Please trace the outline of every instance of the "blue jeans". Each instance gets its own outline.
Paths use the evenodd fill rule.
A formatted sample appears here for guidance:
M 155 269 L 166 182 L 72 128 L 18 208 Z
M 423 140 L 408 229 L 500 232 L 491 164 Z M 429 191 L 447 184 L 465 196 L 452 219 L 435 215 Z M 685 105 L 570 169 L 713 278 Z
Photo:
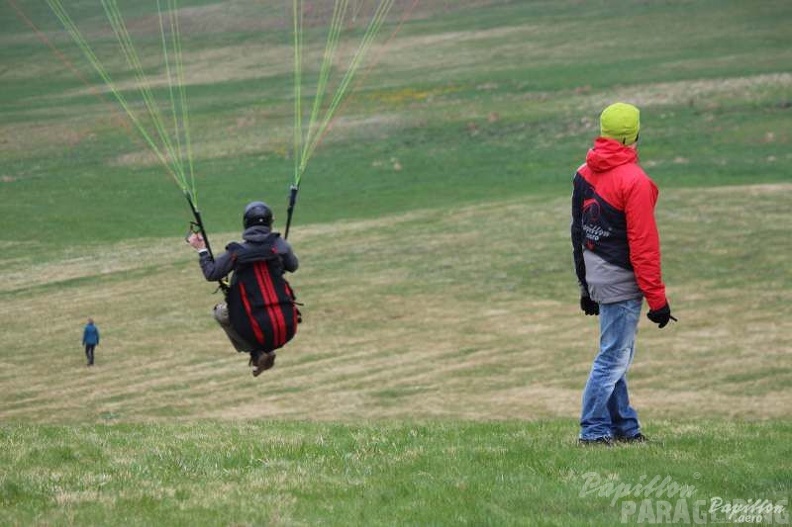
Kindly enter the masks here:
M 635 349 L 635 338 L 642 305 L 642 298 L 600 305 L 600 350 L 595 359 L 583 393 L 581 419 L 580 439 L 595 439 L 605 437 L 633 437 L 641 431 L 636 411 L 630 406 L 626 374 L 633 360 Z

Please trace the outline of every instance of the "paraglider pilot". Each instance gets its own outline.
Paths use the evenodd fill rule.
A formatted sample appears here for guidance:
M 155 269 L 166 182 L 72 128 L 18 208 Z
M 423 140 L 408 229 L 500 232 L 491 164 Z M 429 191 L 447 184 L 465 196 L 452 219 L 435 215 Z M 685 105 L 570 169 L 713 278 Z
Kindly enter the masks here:
M 200 266 L 207 281 L 220 281 L 232 273 L 230 284 L 226 292 L 226 303 L 219 304 L 214 307 L 214 317 L 224 330 L 237 351 L 250 354 L 250 365 L 254 367 L 252 375 L 257 376 L 274 366 L 276 350 L 282 347 L 294 337 L 300 317 L 295 301 L 295 296 L 290 286 L 283 276 L 286 271 L 293 272 L 298 269 L 298 260 L 289 243 L 276 232 L 272 231 L 273 214 L 269 206 L 258 200 L 247 205 L 243 215 L 243 243 L 231 242 L 225 252 L 215 258 L 211 255 L 202 236 L 198 233 L 191 234 L 186 241 L 198 251 Z

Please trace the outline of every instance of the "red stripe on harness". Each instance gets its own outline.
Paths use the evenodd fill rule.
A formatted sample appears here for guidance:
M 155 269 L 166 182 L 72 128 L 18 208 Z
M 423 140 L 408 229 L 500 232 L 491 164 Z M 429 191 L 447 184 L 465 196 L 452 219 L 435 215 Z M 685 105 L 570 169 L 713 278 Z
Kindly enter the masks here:
M 281 347 L 281 328 L 277 322 L 277 314 L 272 302 L 273 293 L 268 286 L 268 272 L 265 273 L 262 268 L 267 263 L 256 262 L 254 265 L 254 270 L 260 291 L 261 291 L 268 316 L 273 332 L 273 345 L 275 349 Z M 275 295 L 275 302 L 277 302 L 277 298 Z
M 275 324 L 278 328 L 276 335 L 276 344 L 279 348 L 286 343 L 287 339 L 286 330 L 287 332 L 286 323 L 282 311 L 281 312 L 280 300 L 277 294 L 272 278 L 271 273 L 268 272 L 264 275 L 269 294 L 273 300 L 272 305 L 273 312 L 275 316 Z
M 264 336 L 260 326 L 253 315 L 251 309 L 247 294 L 244 287 L 244 283 L 239 282 L 241 297 L 246 312 L 257 340 L 260 344 L 264 345 Z

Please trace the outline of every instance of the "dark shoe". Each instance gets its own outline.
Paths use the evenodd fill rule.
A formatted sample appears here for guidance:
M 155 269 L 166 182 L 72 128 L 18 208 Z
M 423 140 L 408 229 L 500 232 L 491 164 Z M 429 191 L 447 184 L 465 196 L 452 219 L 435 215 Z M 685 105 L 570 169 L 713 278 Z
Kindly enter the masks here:
M 613 447 L 613 442 L 612 437 L 606 436 L 593 439 L 588 439 L 578 438 L 578 444 L 582 446 L 598 446 L 600 445 L 608 447 Z
M 646 436 L 639 432 L 635 435 L 630 437 L 620 436 L 617 437 L 616 440 L 621 443 L 645 443 L 650 441 Z
M 274 365 L 276 354 L 273 350 L 269 352 L 261 353 L 257 360 L 255 364 L 256 368 L 253 371 L 253 376 L 256 377 L 265 371 L 272 368 Z

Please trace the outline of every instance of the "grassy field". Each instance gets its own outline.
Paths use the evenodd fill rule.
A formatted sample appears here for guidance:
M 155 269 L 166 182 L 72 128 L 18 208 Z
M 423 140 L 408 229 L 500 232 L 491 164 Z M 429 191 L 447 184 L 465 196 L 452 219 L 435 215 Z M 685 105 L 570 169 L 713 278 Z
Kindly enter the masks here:
M 787 507 L 791 495 L 792 249 L 788 236 L 792 129 L 792 5 L 783 1 L 556 2 L 424 0 L 382 50 L 315 155 L 304 178 L 291 241 L 302 263 L 291 282 L 304 304 L 305 321 L 294 341 L 279 354 L 276 368 L 255 380 L 211 319 L 210 307 L 221 299 L 201 277 L 194 253 L 181 241 L 191 215 L 178 188 L 104 97 L 97 97 L 17 15 L 14 5 L 92 81 L 90 71 L 42 2 L 0 3 L 0 264 L 0 525 L 578 525 L 739 523 L 722 508 L 709 513 L 713 501 L 766 500 Z M 579 397 L 597 344 L 597 322 L 580 314 L 568 236 L 570 180 L 597 131 L 597 113 L 614 99 L 642 107 L 641 161 L 662 191 L 657 211 L 669 299 L 679 322 L 661 331 L 644 319 L 630 378 L 632 399 L 653 444 L 603 450 L 576 447 Z M 200 204 L 215 248 L 238 238 L 244 203 L 263 198 L 272 204 L 281 227 L 292 169 L 290 7 L 274 3 L 194 1 L 182 7 L 184 47 Z M 68 4 L 130 97 L 135 87 L 94 2 Z M 152 78 L 164 79 L 157 55 L 156 6 L 122 7 Z M 693 488 L 689 495 L 619 496 L 591 479 L 634 486 L 656 477 Z M 103 335 L 95 367 L 86 369 L 79 338 L 87 316 L 94 316 Z M 309 26 L 308 72 L 315 72 L 322 48 L 322 9 Z M 762 517 L 765 524 L 789 523 L 788 512 Z
M 763 498 L 777 502 L 788 498 L 789 470 L 777 461 L 789 457 L 789 424 L 731 424 L 716 420 L 684 425 L 668 420 L 657 424 L 668 434 L 653 445 L 609 449 L 576 448 L 565 421 L 483 423 L 459 420 L 427 423 L 384 422 L 349 425 L 311 422 L 259 421 L 233 424 L 202 421 L 188 424 L 41 426 L 21 425 L 0 430 L 4 446 L 0 460 L 15 471 L 3 478 L 1 519 L 4 524 L 89 525 L 578 525 L 661 524 L 676 517 L 676 524 L 722 523 L 727 515 L 693 504 L 707 496 Z M 660 507 L 633 511 L 631 504 L 641 501 L 613 493 L 608 486 L 646 484 L 658 474 L 670 497 L 657 503 L 689 504 L 689 521 L 680 513 L 668 513 Z M 769 515 L 772 523 L 783 524 L 789 516 Z M 685 486 L 683 491 L 673 491 L 671 485 Z

